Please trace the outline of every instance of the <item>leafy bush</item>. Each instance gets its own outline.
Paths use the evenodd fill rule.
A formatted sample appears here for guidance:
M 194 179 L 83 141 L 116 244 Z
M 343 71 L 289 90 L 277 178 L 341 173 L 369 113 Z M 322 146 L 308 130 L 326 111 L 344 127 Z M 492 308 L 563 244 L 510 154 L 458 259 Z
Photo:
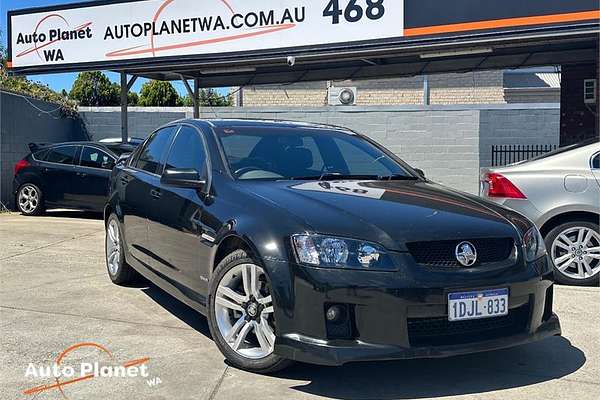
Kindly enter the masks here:
M 77 111 L 77 107 L 75 103 L 66 98 L 61 94 L 54 91 L 44 84 L 32 81 L 23 76 L 9 76 L 7 69 L 7 56 L 6 49 L 0 44 L 0 89 L 17 94 L 19 94 L 40 100 L 55 103 L 60 106 L 65 115 L 70 116 L 76 115 Z

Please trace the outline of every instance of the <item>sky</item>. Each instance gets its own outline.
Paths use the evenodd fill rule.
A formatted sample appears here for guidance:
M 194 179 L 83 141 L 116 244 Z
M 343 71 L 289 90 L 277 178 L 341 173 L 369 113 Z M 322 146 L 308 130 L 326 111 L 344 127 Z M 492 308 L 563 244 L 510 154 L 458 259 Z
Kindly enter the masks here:
M 0 28 L 2 43 L 5 47 L 7 44 L 7 14 L 8 10 L 36 7 L 50 6 L 60 4 L 64 4 L 85 2 L 87 0 L 0 0 Z M 74 81 L 78 73 L 63 73 L 61 74 L 54 74 L 36 75 L 28 76 L 29 79 L 46 84 L 55 91 L 60 91 L 64 89 L 68 92 L 71 88 Z M 171 82 L 180 95 L 186 95 L 187 92 L 182 82 Z M 118 73 L 108 71 L 104 71 L 111 81 L 120 83 L 120 77 Z M 132 90 L 139 93 L 141 86 L 147 80 L 143 79 L 138 79 L 133 86 Z M 223 95 L 227 94 L 227 89 L 222 89 L 218 91 Z

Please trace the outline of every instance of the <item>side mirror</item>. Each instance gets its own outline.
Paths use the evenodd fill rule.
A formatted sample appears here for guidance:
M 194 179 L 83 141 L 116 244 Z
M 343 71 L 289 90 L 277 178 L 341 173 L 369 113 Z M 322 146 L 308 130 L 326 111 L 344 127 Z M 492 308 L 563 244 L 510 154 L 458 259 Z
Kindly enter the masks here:
M 418 168 L 414 168 L 415 172 L 417 172 L 420 176 L 420 177 L 424 179 L 426 178 L 425 174 L 423 170 Z
M 120 155 L 119 156 L 116 162 L 115 161 L 115 165 L 118 165 L 126 162 L 130 157 L 132 153 L 124 153 Z
M 165 169 L 161 178 L 161 184 L 186 188 L 192 188 L 200 190 L 203 190 L 206 184 L 206 180 L 201 177 L 199 172 L 194 169 L 175 168 L 173 169 Z

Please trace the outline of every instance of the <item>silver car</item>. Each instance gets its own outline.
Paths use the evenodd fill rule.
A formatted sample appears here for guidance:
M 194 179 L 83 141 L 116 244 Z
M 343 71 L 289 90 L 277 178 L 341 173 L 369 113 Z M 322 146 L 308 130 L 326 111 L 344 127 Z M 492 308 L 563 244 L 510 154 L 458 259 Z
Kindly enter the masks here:
M 600 236 L 599 229 L 600 207 L 600 141 L 588 141 L 577 145 L 566 147 L 531 160 L 504 167 L 491 169 L 483 169 L 481 176 L 481 196 L 523 214 L 536 223 L 545 239 L 549 254 L 555 266 L 555 279 L 562 283 L 578 285 L 598 285 L 600 274 Z

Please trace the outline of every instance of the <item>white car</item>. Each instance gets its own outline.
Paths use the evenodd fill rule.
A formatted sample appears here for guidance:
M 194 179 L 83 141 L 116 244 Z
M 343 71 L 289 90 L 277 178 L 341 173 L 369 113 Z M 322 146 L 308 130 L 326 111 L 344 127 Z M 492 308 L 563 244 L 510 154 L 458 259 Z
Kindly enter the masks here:
M 600 236 L 599 229 L 600 207 L 600 142 L 593 140 L 562 148 L 534 159 L 505 167 L 481 170 L 481 196 L 517 211 L 526 216 L 536 223 L 545 239 L 550 256 L 554 264 L 556 280 L 562 283 L 580 285 L 598 285 L 600 274 Z

